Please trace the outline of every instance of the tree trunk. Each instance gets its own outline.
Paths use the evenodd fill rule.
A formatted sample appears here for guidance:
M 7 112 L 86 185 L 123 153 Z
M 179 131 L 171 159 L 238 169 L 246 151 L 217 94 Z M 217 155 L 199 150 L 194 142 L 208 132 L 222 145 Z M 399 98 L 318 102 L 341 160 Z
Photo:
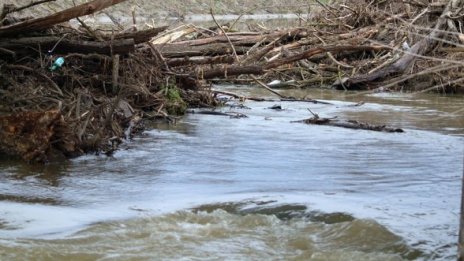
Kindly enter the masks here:
M 119 39 L 111 41 L 100 41 L 102 42 L 92 41 L 62 40 L 60 43 L 60 37 L 46 36 L 42 37 L 27 37 L 14 39 L 8 38 L 2 41 L 0 38 L 0 48 L 3 48 L 24 53 L 30 51 L 26 47 L 31 47 L 36 48 L 39 46 L 44 50 L 51 49 L 55 46 L 54 53 L 71 53 L 73 52 L 87 54 L 85 53 L 114 54 L 126 54 L 134 51 L 134 39 Z
M 70 8 L 53 14 L 45 17 L 33 19 L 3 27 L 0 27 L 0 37 L 5 36 L 10 36 L 28 32 L 46 29 L 52 26 L 69 20 L 78 17 L 91 14 L 98 11 L 127 0 L 94 0 L 94 1 Z

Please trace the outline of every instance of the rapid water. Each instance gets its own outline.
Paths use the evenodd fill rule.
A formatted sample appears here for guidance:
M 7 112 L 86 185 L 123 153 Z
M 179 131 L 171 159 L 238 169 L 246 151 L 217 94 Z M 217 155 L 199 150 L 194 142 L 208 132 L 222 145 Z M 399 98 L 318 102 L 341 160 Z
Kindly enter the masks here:
M 0 161 L 0 260 L 417 260 L 455 260 L 463 164 L 464 98 L 451 96 L 396 94 L 356 94 L 325 91 L 293 91 L 286 94 L 298 97 L 308 96 L 329 101 L 332 105 L 297 102 L 243 102 L 248 108 L 225 107 L 217 110 L 241 112 L 249 117 L 237 119 L 217 115 L 188 114 L 173 125 L 162 124 L 127 143 L 111 157 L 89 155 L 68 162 L 45 165 L 29 165 L 7 160 Z M 376 124 L 385 124 L 405 129 L 405 133 L 384 133 L 291 123 L 311 116 L 308 109 L 324 117 L 361 120 Z M 222 87 L 222 89 L 248 95 L 268 95 L 260 90 L 240 86 Z M 276 104 L 282 106 L 281 112 L 268 108 Z M 363 106 L 350 106 L 362 100 L 366 102 Z

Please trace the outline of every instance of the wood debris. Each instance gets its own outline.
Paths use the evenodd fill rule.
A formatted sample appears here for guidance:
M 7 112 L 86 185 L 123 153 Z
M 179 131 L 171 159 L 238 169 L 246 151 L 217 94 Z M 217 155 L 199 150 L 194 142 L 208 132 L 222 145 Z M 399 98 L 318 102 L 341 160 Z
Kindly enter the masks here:
M 283 88 L 332 87 L 345 90 L 360 89 L 394 90 L 413 85 L 419 90 L 431 90 L 456 91 L 464 88 L 462 47 L 464 0 L 450 0 L 438 5 L 433 1 L 421 1 L 412 5 L 410 1 L 345 1 L 324 7 L 296 28 L 260 31 L 234 32 L 216 22 L 220 29 L 186 25 L 172 29 L 166 27 L 138 28 L 134 25 L 125 30 L 119 23 L 109 31 L 96 30 L 80 19 L 78 27 L 70 25 L 69 20 L 100 11 L 125 0 L 94 0 L 44 17 L 15 19 L 14 12 L 46 2 L 45 0 L 32 2 L 23 8 L 6 4 L 0 7 L 0 111 L 2 126 L 0 151 L 30 161 L 46 161 L 50 150 L 59 150 L 67 157 L 87 152 L 114 150 L 114 139 L 128 137 L 127 129 L 136 131 L 143 118 L 167 117 L 171 114 L 183 114 L 187 107 L 215 106 L 218 102 L 208 86 L 215 82 L 257 83 L 276 94 L 266 82 L 278 80 Z M 280 101 L 299 101 L 291 97 L 279 97 Z M 28 145 L 19 141 L 22 134 L 29 140 Z M 348 122 L 344 124 L 365 126 L 359 123 Z M 371 129 L 389 130 L 375 126 Z M 21 119 L 29 119 L 33 126 Z M 319 102 L 311 99 L 304 99 L 309 102 Z

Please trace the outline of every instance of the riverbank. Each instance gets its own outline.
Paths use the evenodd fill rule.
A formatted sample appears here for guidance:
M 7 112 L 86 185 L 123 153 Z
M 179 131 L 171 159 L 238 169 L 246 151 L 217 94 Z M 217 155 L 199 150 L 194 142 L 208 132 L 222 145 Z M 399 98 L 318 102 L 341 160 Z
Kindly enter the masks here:
M 462 70 L 460 46 L 461 34 L 454 32 L 452 26 L 459 23 L 448 13 L 456 9 L 456 0 L 446 4 L 412 5 L 398 1 L 376 4 L 356 1 L 328 6 L 319 2 L 318 12 L 308 16 L 299 15 L 297 21 L 300 26 L 276 30 L 263 26 L 245 31 L 237 31 L 235 22 L 223 23 L 216 21 L 209 27 L 188 24 L 178 27 L 153 27 L 154 23 L 140 23 L 135 9 L 126 21 L 133 24 L 126 27 L 110 13 L 111 9 L 96 13 L 115 3 L 103 0 L 97 0 L 98 5 L 83 5 L 41 18 L 18 22 L 10 6 L 11 16 L 7 13 L 0 29 L 0 36 L 5 38 L 0 44 L 3 55 L 1 59 L 2 95 L 2 126 L 0 150 L 5 153 L 22 157 L 29 161 L 47 161 L 54 152 L 69 157 L 97 151 L 111 154 L 123 140 L 142 128 L 143 120 L 163 119 L 174 122 L 175 115 L 183 114 L 188 107 L 211 107 L 219 104 L 210 88 L 212 83 L 238 83 L 257 84 L 279 96 L 281 100 L 296 99 L 281 95 L 270 88 L 310 88 L 317 87 L 376 92 L 399 91 L 438 91 L 447 93 L 462 91 L 460 74 Z M 114 23 L 112 30 L 88 23 L 85 18 L 59 24 L 84 15 L 104 15 Z M 210 18 L 239 6 L 240 2 L 215 2 Z M 193 2 L 179 9 L 178 22 L 185 18 L 185 14 L 196 13 L 204 3 Z M 243 100 L 252 98 L 231 93 L 227 95 Z M 38 6 L 52 11 L 54 2 Z M 173 1 L 171 9 L 180 3 Z M 114 5 L 124 11 L 124 5 Z M 306 102 L 318 102 L 307 97 Z
M 182 19 L 180 18 L 190 15 L 202 14 L 207 13 L 211 7 L 216 14 L 234 14 L 238 15 L 245 14 L 304 14 L 310 12 L 312 8 L 319 6 L 316 2 L 301 0 L 290 0 L 283 2 L 279 0 L 264 0 L 248 1 L 244 0 L 222 1 L 200 0 L 186 1 L 182 0 L 162 1 L 136 0 L 138 1 L 131 0 L 108 8 L 106 11 L 117 17 L 132 17 L 132 10 L 140 17 L 162 21 L 169 17 Z M 55 1 L 42 4 L 33 9 L 25 10 L 19 14 L 22 16 L 42 16 L 80 4 L 87 2 L 86 0 L 78 0 L 74 1 L 66 0 L 61 1 Z M 15 0 L 7 1 L 18 6 L 24 5 L 28 1 Z

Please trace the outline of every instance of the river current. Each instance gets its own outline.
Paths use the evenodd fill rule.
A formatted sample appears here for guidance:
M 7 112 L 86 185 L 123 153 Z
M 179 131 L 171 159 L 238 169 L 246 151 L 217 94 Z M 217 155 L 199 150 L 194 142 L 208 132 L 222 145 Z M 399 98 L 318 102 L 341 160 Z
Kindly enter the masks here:
M 5 159 L 0 161 L 0 260 L 455 260 L 463 168 L 464 97 L 394 93 L 360 94 L 315 90 L 294 90 L 286 93 L 296 97 L 308 96 L 330 102 L 330 105 L 301 102 L 231 102 L 215 111 L 239 112 L 249 117 L 241 118 L 193 113 L 179 119 L 176 124 L 156 124 L 141 135 L 125 143 L 112 157 L 89 155 L 65 162 L 42 165 L 29 165 Z M 405 133 L 388 133 L 291 123 L 312 116 L 308 109 L 322 117 L 335 117 L 403 128 Z M 221 90 L 256 96 L 269 95 L 263 90 L 242 86 L 221 86 Z M 280 105 L 282 110 L 269 109 L 274 105 Z M 366 102 L 360 106 L 351 106 L 360 101 Z

